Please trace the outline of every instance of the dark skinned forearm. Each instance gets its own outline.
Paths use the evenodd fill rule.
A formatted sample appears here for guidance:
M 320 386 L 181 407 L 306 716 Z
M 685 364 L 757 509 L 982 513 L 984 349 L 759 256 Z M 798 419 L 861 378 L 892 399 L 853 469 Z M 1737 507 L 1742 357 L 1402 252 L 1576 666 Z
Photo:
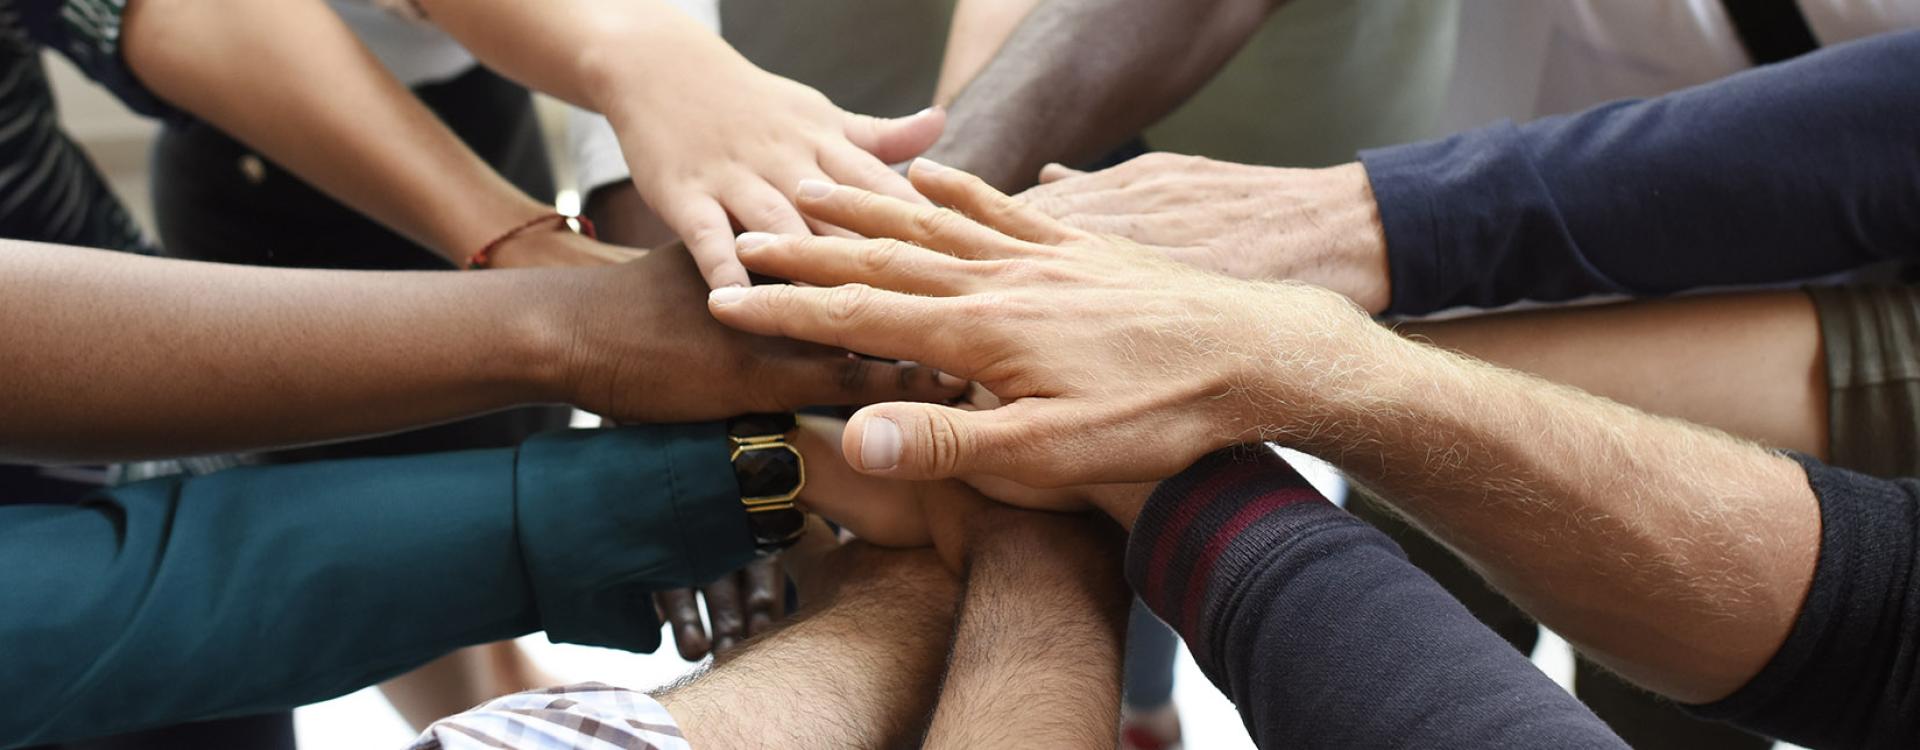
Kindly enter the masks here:
M 996 55 L 953 102 L 946 131 L 927 157 L 978 174 L 1003 191 L 1016 191 L 1035 183 L 1039 169 L 1049 162 L 1082 163 L 1109 151 L 1174 109 L 1202 86 L 1233 56 L 1282 0 L 1048 0 L 1029 13 Z
M 552 397 L 540 386 L 554 358 L 527 314 L 550 272 L 447 274 L 341 272 L 271 269 L 155 259 L 56 246 L 0 241 L 0 323 L 9 333 L 0 346 L 0 456 L 14 460 L 105 461 L 302 443 L 397 430 Z

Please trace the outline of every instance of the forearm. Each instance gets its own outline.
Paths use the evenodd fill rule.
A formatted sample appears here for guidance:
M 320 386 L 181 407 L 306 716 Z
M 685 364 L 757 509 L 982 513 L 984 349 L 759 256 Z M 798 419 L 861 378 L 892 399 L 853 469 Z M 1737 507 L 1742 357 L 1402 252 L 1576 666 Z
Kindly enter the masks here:
M 1751 679 L 1782 643 L 1804 599 L 1819 545 L 1817 508 L 1803 472 L 1793 461 L 1709 429 L 1641 413 L 1625 406 L 1408 342 L 1364 326 L 1355 328 L 1346 353 L 1291 371 L 1327 370 L 1344 376 L 1312 379 L 1312 391 L 1298 390 L 1307 378 L 1267 394 L 1275 433 L 1283 443 L 1333 461 L 1468 559 L 1499 589 L 1603 664 L 1658 692 L 1695 703 L 1724 696 Z
M 1920 111 L 1920 82 L 1882 73 L 1920 63 L 1920 33 L 1908 32 L 1851 43 L 1658 98 L 1605 105 L 1576 115 L 1472 131 L 1449 139 L 1362 153 L 1384 225 L 1391 269 L 1392 312 L 1417 314 L 1461 305 L 1491 307 L 1522 299 L 1559 300 L 1598 294 L 1655 295 L 1694 288 L 1800 280 L 1888 261 L 1912 262 L 1920 242 L 1920 220 L 1904 207 L 1920 202 L 1914 143 Z
M 1773 447 L 1824 457 L 1827 451 L 1827 387 L 1819 322 L 1808 296 L 1799 292 L 1762 293 L 1702 296 L 1612 305 L 1524 311 L 1431 322 L 1411 322 L 1395 327 L 1404 336 L 1573 387 L 1649 412 L 1712 427 Z
M 128 8 L 122 49 L 129 65 L 146 86 L 174 105 L 223 130 L 345 204 L 458 263 L 509 228 L 552 209 L 519 191 L 494 171 L 381 66 L 330 8 L 321 2 L 261 3 L 140 0 Z
M 1047 520 L 1060 534 L 1030 527 L 996 528 L 975 535 L 967 566 L 966 587 L 948 670 L 925 746 L 935 748 L 1025 746 L 1105 748 L 1115 745 L 1126 619 L 1131 597 L 1118 568 L 1122 552 L 1115 533 L 1104 522 Z
M 715 33 L 662 0 L 569 0 L 557 8 L 554 3 L 517 0 L 421 0 L 421 4 L 435 24 L 457 38 L 486 65 L 530 87 L 620 122 L 646 113 L 635 110 L 635 92 L 660 86 L 669 66 L 695 71 L 707 66 L 750 65 Z
M 0 452 L 18 460 L 101 461 L 295 444 L 396 430 L 516 405 L 565 400 L 549 383 L 555 376 L 554 335 L 539 313 L 568 272 L 492 272 L 484 274 L 424 274 L 293 271 L 142 258 L 104 252 L 24 243 L 0 243 L 0 319 L 12 333 L 0 347 L 0 381 L 13 396 L 0 405 Z
M 1104 154 L 1167 113 L 1201 87 L 1239 49 L 1277 4 L 1277 0 L 1047 0 L 1028 14 L 994 57 L 954 99 L 945 133 L 927 157 L 978 174 L 1003 191 L 1031 186 L 1047 162 L 1080 163 Z
M 465 645 L 509 638 L 541 629 L 515 537 L 511 449 L 439 456 L 238 469 L 202 478 L 157 480 L 111 490 L 78 505 L 0 507 L 0 553 L 7 579 L 0 586 L 0 640 L 8 644 L 0 675 L 13 696 L 0 714 L 0 747 L 52 743 L 206 718 L 283 710 L 351 692 Z
M 955 8 L 935 93 L 935 105 L 949 106 L 964 87 L 987 65 L 1020 23 L 1042 0 L 961 0 Z
M 1131 506 L 1137 514 L 1127 552 L 1127 576 L 1147 604 L 1182 635 L 1202 670 L 1234 702 L 1259 747 L 1622 747 L 1604 724 L 1409 562 L 1384 534 L 1330 504 L 1266 446 L 1248 446 L 1215 453 L 1155 488 L 1143 509 L 1136 497 Z
M 857 542 L 826 554 L 820 574 L 831 579 L 824 595 L 808 596 L 811 585 L 803 582 L 803 610 L 782 630 L 748 643 L 695 680 L 658 696 L 696 747 L 775 746 L 801 748 L 891 747 L 911 745 L 931 707 L 945 655 L 957 594 L 957 584 L 930 552 L 883 551 Z

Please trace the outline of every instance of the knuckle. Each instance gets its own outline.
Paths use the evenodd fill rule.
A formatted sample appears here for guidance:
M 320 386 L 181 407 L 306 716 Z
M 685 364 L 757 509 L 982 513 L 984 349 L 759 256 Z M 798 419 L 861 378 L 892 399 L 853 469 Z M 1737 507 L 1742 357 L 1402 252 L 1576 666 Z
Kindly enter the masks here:
M 912 220 L 914 228 L 924 236 L 933 237 L 942 236 L 954 230 L 955 224 L 959 219 L 959 215 L 948 209 L 930 208 L 915 212 Z
M 864 318 L 871 303 L 873 289 L 863 284 L 849 284 L 829 290 L 826 298 L 825 309 L 826 318 L 831 324 L 842 325 L 856 323 Z
M 856 267 L 860 272 L 870 275 L 880 274 L 890 269 L 903 251 L 905 243 L 894 239 L 883 239 L 865 243 L 855 257 Z
M 931 470 L 939 477 L 954 476 L 966 447 L 964 433 L 951 414 L 936 412 L 927 422 L 928 429 L 926 437 Z

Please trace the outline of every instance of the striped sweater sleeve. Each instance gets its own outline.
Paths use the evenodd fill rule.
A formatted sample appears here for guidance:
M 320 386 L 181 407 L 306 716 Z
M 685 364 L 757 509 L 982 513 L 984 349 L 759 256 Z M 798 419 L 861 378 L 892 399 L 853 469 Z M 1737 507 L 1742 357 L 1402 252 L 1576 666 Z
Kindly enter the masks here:
M 1407 746 L 1625 748 L 1601 721 L 1478 621 L 1430 578 L 1413 566 L 1386 536 L 1325 500 L 1278 456 L 1263 448 L 1242 448 L 1214 454 L 1158 487 L 1138 518 L 1127 552 L 1127 577 L 1148 605 L 1181 634 L 1209 679 L 1233 699 L 1257 745 L 1264 748 Z

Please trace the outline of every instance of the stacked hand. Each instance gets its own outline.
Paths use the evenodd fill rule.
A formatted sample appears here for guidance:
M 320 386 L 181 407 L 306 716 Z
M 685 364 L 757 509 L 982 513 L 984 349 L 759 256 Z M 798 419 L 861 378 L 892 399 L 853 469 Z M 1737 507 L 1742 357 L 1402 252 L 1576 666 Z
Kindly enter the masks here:
M 844 446 L 855 469 L 900 479 L 994 476 L 1037 487 L 1163 479 L 1215 449 L 1314 427 L 1313 394 L 1363 363 L 1370 343 L 1389 336 L 1342 296 L 1302 284 L 1239 281 L 1178 264 L 1143 246 L 1066 226 L 987 187 L 975 177 L 920 161 L 910 174 L 920 193 L 955 210 L 922 206 L 852 188 L 812 183 L 800 189 L 799 207 L 810 216 L 878 239 L 742 235 L 741 260 L 752 270 L 813 285 L 716 290 L 709 298 L 715 317 L 742 330 L 814 341 L 888 358 L 917 361 L 978 382 L 1006 403 L 995 410 L 972 412 L 936 405 L 891 403 L 865 408 L 849 423 Z
M 649 206 L 688 244 L 706 282 L 714 288 L 748 284 L 747 272 L 734 257 L 734 228 L 794 234 L 829 231 L 825 223 L 806 220 L 794 207 L 788 191 L 805 179 L 833 180 L 909 200 L 917 199 L 910 185 L 887 164 L 911 159 L 932 145 L 944 128 L 945 114 L 935 108 L 904 119 L 887 120 L 847 113 L 811 87 L 760 70 L 721 43 L 687 51 L 678 75 L 633 76 L 635 91 L 609 99 L 618 105 L 605 111 L 614 125 L 637 187 Z
M 1357 163 L 1324 169 L 1288 169 L 1237 164 L 1156 152 L 1097 173 L 1083 173 L 1052 164 L 1041 173 L 1042 184 L 1018 196 L 1023 202 L 1071 227 L 1164 248 L 1169 258 L 1239 278 L 1274 280 L 1299 279 L 1341 292 L 1372 312 L 1384 311 L 1391 294 L 1383 230 L 1365 169 Z

